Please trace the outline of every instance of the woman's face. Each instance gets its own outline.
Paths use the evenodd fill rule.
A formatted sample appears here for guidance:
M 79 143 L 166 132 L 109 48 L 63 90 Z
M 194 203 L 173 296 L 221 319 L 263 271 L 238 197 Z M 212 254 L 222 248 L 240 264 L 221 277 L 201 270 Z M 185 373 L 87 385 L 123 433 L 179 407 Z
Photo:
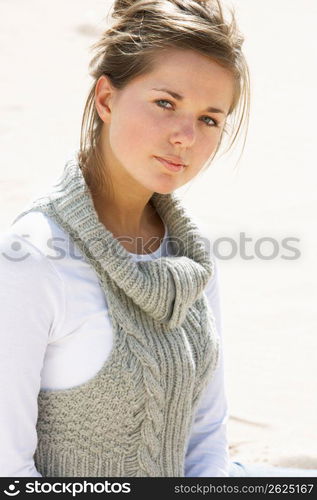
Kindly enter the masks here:
M 100 77 L 97 89 L 99 96 L 96 102 L 99 114 L 104 122 L 101 141 L 107 163 L 116 179 L 119 175 L 134 181 L 146 190 L 163 194 L 171 192 L 185 184 L 196 176 L 216 151 L 233 98 L 234 82 L 231 73 L 209 58 L 190 50 L 170 49 L 156 55 L 154 70 L 147 74 L 135 78 L 121 90 L 113 89 L 105 76 Z M 174 162 L 184 162 L 186 166 L 177 171 L 172 171 L 156 157 L 166 158 Z M 111 87 L 111 94 L 106 92 Z

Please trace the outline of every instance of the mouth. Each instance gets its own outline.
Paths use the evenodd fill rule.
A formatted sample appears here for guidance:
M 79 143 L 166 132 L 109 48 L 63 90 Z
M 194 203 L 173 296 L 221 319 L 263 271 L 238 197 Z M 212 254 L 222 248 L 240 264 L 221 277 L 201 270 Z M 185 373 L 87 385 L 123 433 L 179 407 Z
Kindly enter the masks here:
M 171 160 L 163 159 L 165 158 L 155 156 L 154 158 L 156 158 L 164 166 L 171 171 L 177 172 L 181 171 L 185 168 L 185 164 L 181 163 L 172 162 Z

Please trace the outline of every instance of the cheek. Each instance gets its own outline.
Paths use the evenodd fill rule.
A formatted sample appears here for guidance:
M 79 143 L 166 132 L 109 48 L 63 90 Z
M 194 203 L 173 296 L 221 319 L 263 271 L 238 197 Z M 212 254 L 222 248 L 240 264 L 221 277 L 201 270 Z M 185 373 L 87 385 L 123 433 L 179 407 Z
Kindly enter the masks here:
M 115 155 L 120 159 L 128 156 L 138 158 L 143 157 L 145 152 L 150 155 L 155 153 L 157 149 L 156 145 L 163 129 L 160 123 L 149 110 L 141 106 L 130 106 L 115 114 L 112 120 L 110 129 L 109 138 L 111 147 Z
M 220 138 L 220 133 L 217 131 L 208 132 L 210 133 L 203 134 L 200 136 L 200 140 L 197 143 L 195 149 L 195 155 L 200 165 L 208 160 L 212 155 L 216 149 Z
M 191 153 L 192 164 L 186 173 L 186 179 L 190 180 L 194 177 L 199 174 L 202 169 L 205 168 L 206 163 L 213 155 L 216 150 L 221 135 L 218 129 L 207 133 L 202 132 L 198 138 L 196 143 Z

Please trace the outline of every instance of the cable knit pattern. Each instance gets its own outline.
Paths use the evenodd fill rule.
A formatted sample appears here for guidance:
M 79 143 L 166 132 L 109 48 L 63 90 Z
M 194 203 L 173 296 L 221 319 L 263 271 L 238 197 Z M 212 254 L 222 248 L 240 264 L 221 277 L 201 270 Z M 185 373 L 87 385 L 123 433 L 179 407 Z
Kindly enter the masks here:
M 32 201 L 13 221 L 32 210 L 42 211 L 63 228 L 81 251 L 87 263 L 93 267 L 108 304 L 114 335 L 114 344 L 110 356 L 96 375 L 85 383 L 65 390 L 40 390 L 38 397 L 39 408 L 37 425 L 38 443 L 34 459 L 37 468 L 43 476 L 104 477 L 147 476 L 151 477 L 184 476 L 184 462 L 191 426 L 200 395 L 215 370 L 219 355 L 219 338 L 216 332 L 215 321 L 203 290 L 214 271 L 214 265 L 196 225 L 188 215 L 175 194 L 153 194 L 151 202 L 169 229 L 169 242 L 172 246 L 172 256 L 151 260 L 135 262 L 114 235 L 99 221 L 90 192 L 82 174 L 76 155 L 67 163 L 59 179 L 45 195 Z

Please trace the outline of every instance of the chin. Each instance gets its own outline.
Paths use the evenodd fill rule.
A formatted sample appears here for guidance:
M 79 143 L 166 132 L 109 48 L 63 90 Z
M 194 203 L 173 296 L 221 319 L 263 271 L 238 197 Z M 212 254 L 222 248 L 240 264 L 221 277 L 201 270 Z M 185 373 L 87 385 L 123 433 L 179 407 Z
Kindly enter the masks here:
M 168 182 L 162 183 L 164 182 L 159 183 L 159 182 L 153 184 L 153 191 L 160 194 L 169 194 L 176 190 L 179 187 L 175 181 L 173 182 Z
M 165 188 L 167 189 L 162 188 L 156 189 L 155 192 L 161 194 L 169 194 L 173 192 L 177 189 L 176 187 L 172 188 L 171 187 L 169 188 Z
M 166 174 L 160 174 L 159 176 L 153 179 L 149 180 L 149 182 L 143 183 L 144 187 L 153 192 L 161 194 L 168 194 L 173 192 L 180 187 L 184 183 L 180 183 L 180 179 L 176 180 L 175 176 Z

